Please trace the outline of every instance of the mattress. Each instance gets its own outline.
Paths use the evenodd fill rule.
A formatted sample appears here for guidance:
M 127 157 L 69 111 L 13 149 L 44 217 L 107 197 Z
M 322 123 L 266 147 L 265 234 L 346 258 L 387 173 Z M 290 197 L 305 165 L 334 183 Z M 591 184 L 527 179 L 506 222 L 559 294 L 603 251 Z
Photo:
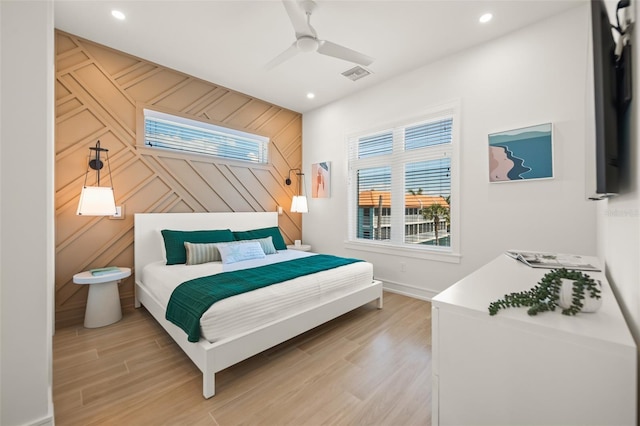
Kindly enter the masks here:
M 373 266 L 365 261 L 351 264 L 301 277 L 228 298 L 215 303 L 203 314 L 200 321 L 202 337 L 212 343 L 247 332 L 269 323 L 305 310 L 370 285 L 373 279 Z M 228 271 L 245 269 L 314 255 L 310 253 L 293 250 L 285 250 L 263 258 L 228 264 L 213 262 L 197 265 L 166 265 L 163 260 L 146 265 L 142 272 L 142 285 L 166 308 L 172 292 L 182 282 L 199 277 Z

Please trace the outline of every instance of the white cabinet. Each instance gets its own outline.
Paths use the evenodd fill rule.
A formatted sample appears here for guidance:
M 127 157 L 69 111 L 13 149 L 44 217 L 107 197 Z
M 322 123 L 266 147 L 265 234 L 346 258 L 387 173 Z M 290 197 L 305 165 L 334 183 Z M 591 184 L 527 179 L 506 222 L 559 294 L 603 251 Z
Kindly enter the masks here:
M 558 311 L 529 316 L 524 308 L 508 308 L 493 316 L 488 315 L 488 305 L 508 293 L 524 291 L 533 287 L 548 270 L 531 268 L 502 254 L 493 261 L 436 296 L 432 301 L 433 383 L 433 425 L 591 425 L 636 425 L 637 406 L 637 355 L 636 346 L 609 285 L 602 273 L 586 272 L 602 282 L 602 307 L 595 313 L 582 313 L 572 317 L 563 315 Z

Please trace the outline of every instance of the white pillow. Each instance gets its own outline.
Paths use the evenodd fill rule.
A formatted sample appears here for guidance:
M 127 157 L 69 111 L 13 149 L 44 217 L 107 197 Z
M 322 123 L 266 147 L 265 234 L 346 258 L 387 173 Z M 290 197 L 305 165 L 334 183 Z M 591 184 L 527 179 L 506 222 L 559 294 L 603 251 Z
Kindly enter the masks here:
M 265 258 L 266 256 L 259 242 L 249 240 L 249 241 L 242 243 L 237 242 L 223 243 L 216 243 L 215 245 L 220 253 L 223 264 L 228 264 L 246 260 Z

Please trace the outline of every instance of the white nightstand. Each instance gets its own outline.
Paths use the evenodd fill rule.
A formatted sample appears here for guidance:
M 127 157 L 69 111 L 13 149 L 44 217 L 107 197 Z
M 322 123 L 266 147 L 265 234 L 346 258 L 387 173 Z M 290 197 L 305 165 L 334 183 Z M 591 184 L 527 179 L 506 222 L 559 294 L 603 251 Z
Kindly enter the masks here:
M 299 245 L 287 245 L 287 248 L 293 250 L 306 251 L 310 251 L 311 249 L 311 245 L 303 244 Z
M 77 284 L 90 284 L 85 314 L 84 326 L 88 328 L 95 328 L 105 326 L 117 322 L 122 318 L 122 314 L 119 296 L 118 285 L 119 281 L 130 276 L 132 272 L 130 268 L 120 267 L 112 272 L 99 275 L 93 275 L 90 270 L 73 275 L 73 282 Z

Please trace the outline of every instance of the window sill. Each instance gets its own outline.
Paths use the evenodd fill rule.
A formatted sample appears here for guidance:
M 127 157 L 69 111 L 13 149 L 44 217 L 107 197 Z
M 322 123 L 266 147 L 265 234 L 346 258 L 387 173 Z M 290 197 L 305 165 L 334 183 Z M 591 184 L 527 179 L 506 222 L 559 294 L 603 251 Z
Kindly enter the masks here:
M 460 264 L 461 255 L 457 253 L 435 249 L 413 248 L 384 243 L 365 241 L 367 242 L 353 241 L 345 241 L 344 245 L 346 249 L 365 251 L 397 256 L 407 257 L 451 263 Z
M 271 163 L 262 163 L 248 162 L 209 155 L 206 154 L 181 152 L 159 147 L 152 147 L 145 145 L 136 144 L 134 148 L 142 153 L 140 154 L 155 156 L 165 158 L 169 158 L 192 161 L 199 161 L 218 164 L 227 164 L 237 166 L 246 167 L 254 169 L 268 169 L 271 167 Z

